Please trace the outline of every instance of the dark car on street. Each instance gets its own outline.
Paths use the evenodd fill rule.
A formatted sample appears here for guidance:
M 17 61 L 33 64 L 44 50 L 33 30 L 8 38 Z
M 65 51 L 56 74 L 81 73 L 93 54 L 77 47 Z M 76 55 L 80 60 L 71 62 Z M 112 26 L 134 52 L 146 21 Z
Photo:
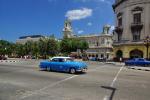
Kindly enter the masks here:
M 133 59 L 125 61 L 125 65 L 128 66 L 133 66 L 131 65 L 138 66 L 149 66 L 150 68 L 150 61 L 147 60 L 143 58 L 133 58 Z

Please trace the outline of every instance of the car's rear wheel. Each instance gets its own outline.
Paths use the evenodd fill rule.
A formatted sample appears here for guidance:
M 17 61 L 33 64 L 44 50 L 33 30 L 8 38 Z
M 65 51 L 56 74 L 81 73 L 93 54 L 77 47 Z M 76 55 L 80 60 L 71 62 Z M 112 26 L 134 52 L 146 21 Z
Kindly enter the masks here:
M 47 67 L 47 71 L 51 71 L 51 68 L 49 67 Z
M 68 71 L 72 74 L 75 74 L 76 72 L 77 71 L 73 68 L 70 68 L 70 71 Z
M 125 66 L 129 66 L 129 64 L 125 63 Z
M 148 67 L 149 65 L 150 64 L 145 64 L 144 67 Z

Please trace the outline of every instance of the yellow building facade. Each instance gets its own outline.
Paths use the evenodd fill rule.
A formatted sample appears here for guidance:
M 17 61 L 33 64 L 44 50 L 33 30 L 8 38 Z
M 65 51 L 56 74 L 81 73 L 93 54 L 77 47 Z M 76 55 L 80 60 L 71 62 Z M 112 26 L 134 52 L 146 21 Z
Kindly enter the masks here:
M 114 2 L 113 7 L 116 17 L 116 25 L 113 35 L 113 41 L 114 39 L 113 48 L 113 55 L 114 59 L 118 61 L 121 57 L 124 60 L 132 58 L 146 58 L 150 59 L 150 0 L 115 0 L 115 4 Z M 149 44 L 149 46 L 147 45 L 146 47 L 146 44 Z M 147 40 L 147 42 L 144 41 Z
M 147 50 L 146 46 L 142 44 L 137 44 L 139 45 L 135 44 L 123 44 L 125 45 L 120 45 L 116 46 L 115 44 L 115 47 L 113 49 L 113 53 L 114 59 L 119 60 L 120 56 L 121 57 L 125 60 L 131 58 L 147 58 Z M 149 48 L 148 57 L 150 57 L 150 46 Z

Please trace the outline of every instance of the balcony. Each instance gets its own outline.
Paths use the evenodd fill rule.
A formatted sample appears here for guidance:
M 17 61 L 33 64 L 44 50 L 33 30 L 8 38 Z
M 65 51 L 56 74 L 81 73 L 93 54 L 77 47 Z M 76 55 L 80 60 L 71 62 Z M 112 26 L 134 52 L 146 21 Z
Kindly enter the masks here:
M 143 27 L 143 23 L 141 22 L 135 22 L 137 23 L 133 22 L 135 23 L 131 23 L 131 29 L 142 29 Z
M 119 34 L 121 34 L 123 31 L 123 27 L 121 26 L 117 26 L 119 27 L 115 27 L 115 32 Z

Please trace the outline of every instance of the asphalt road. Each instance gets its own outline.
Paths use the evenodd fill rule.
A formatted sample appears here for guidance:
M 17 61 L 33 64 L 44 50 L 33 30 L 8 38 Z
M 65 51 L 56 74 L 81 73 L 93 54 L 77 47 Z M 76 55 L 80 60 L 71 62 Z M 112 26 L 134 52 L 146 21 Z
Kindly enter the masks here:
M 24 61 L 10 62 L 0 63 L 0 100 L 149 100 L 150 98 L 150 72 L 148 71 L 133 70 L 125 68 L 124 66 L 117 66 L 109 64 L 98 63 L 94 62 L 88 62 L 89 68 L 87 73 L 74 75 L 66 73 L 53 72 L 39 71 L 38 67 L 39 61 L 29 60 L 28 61 Z

